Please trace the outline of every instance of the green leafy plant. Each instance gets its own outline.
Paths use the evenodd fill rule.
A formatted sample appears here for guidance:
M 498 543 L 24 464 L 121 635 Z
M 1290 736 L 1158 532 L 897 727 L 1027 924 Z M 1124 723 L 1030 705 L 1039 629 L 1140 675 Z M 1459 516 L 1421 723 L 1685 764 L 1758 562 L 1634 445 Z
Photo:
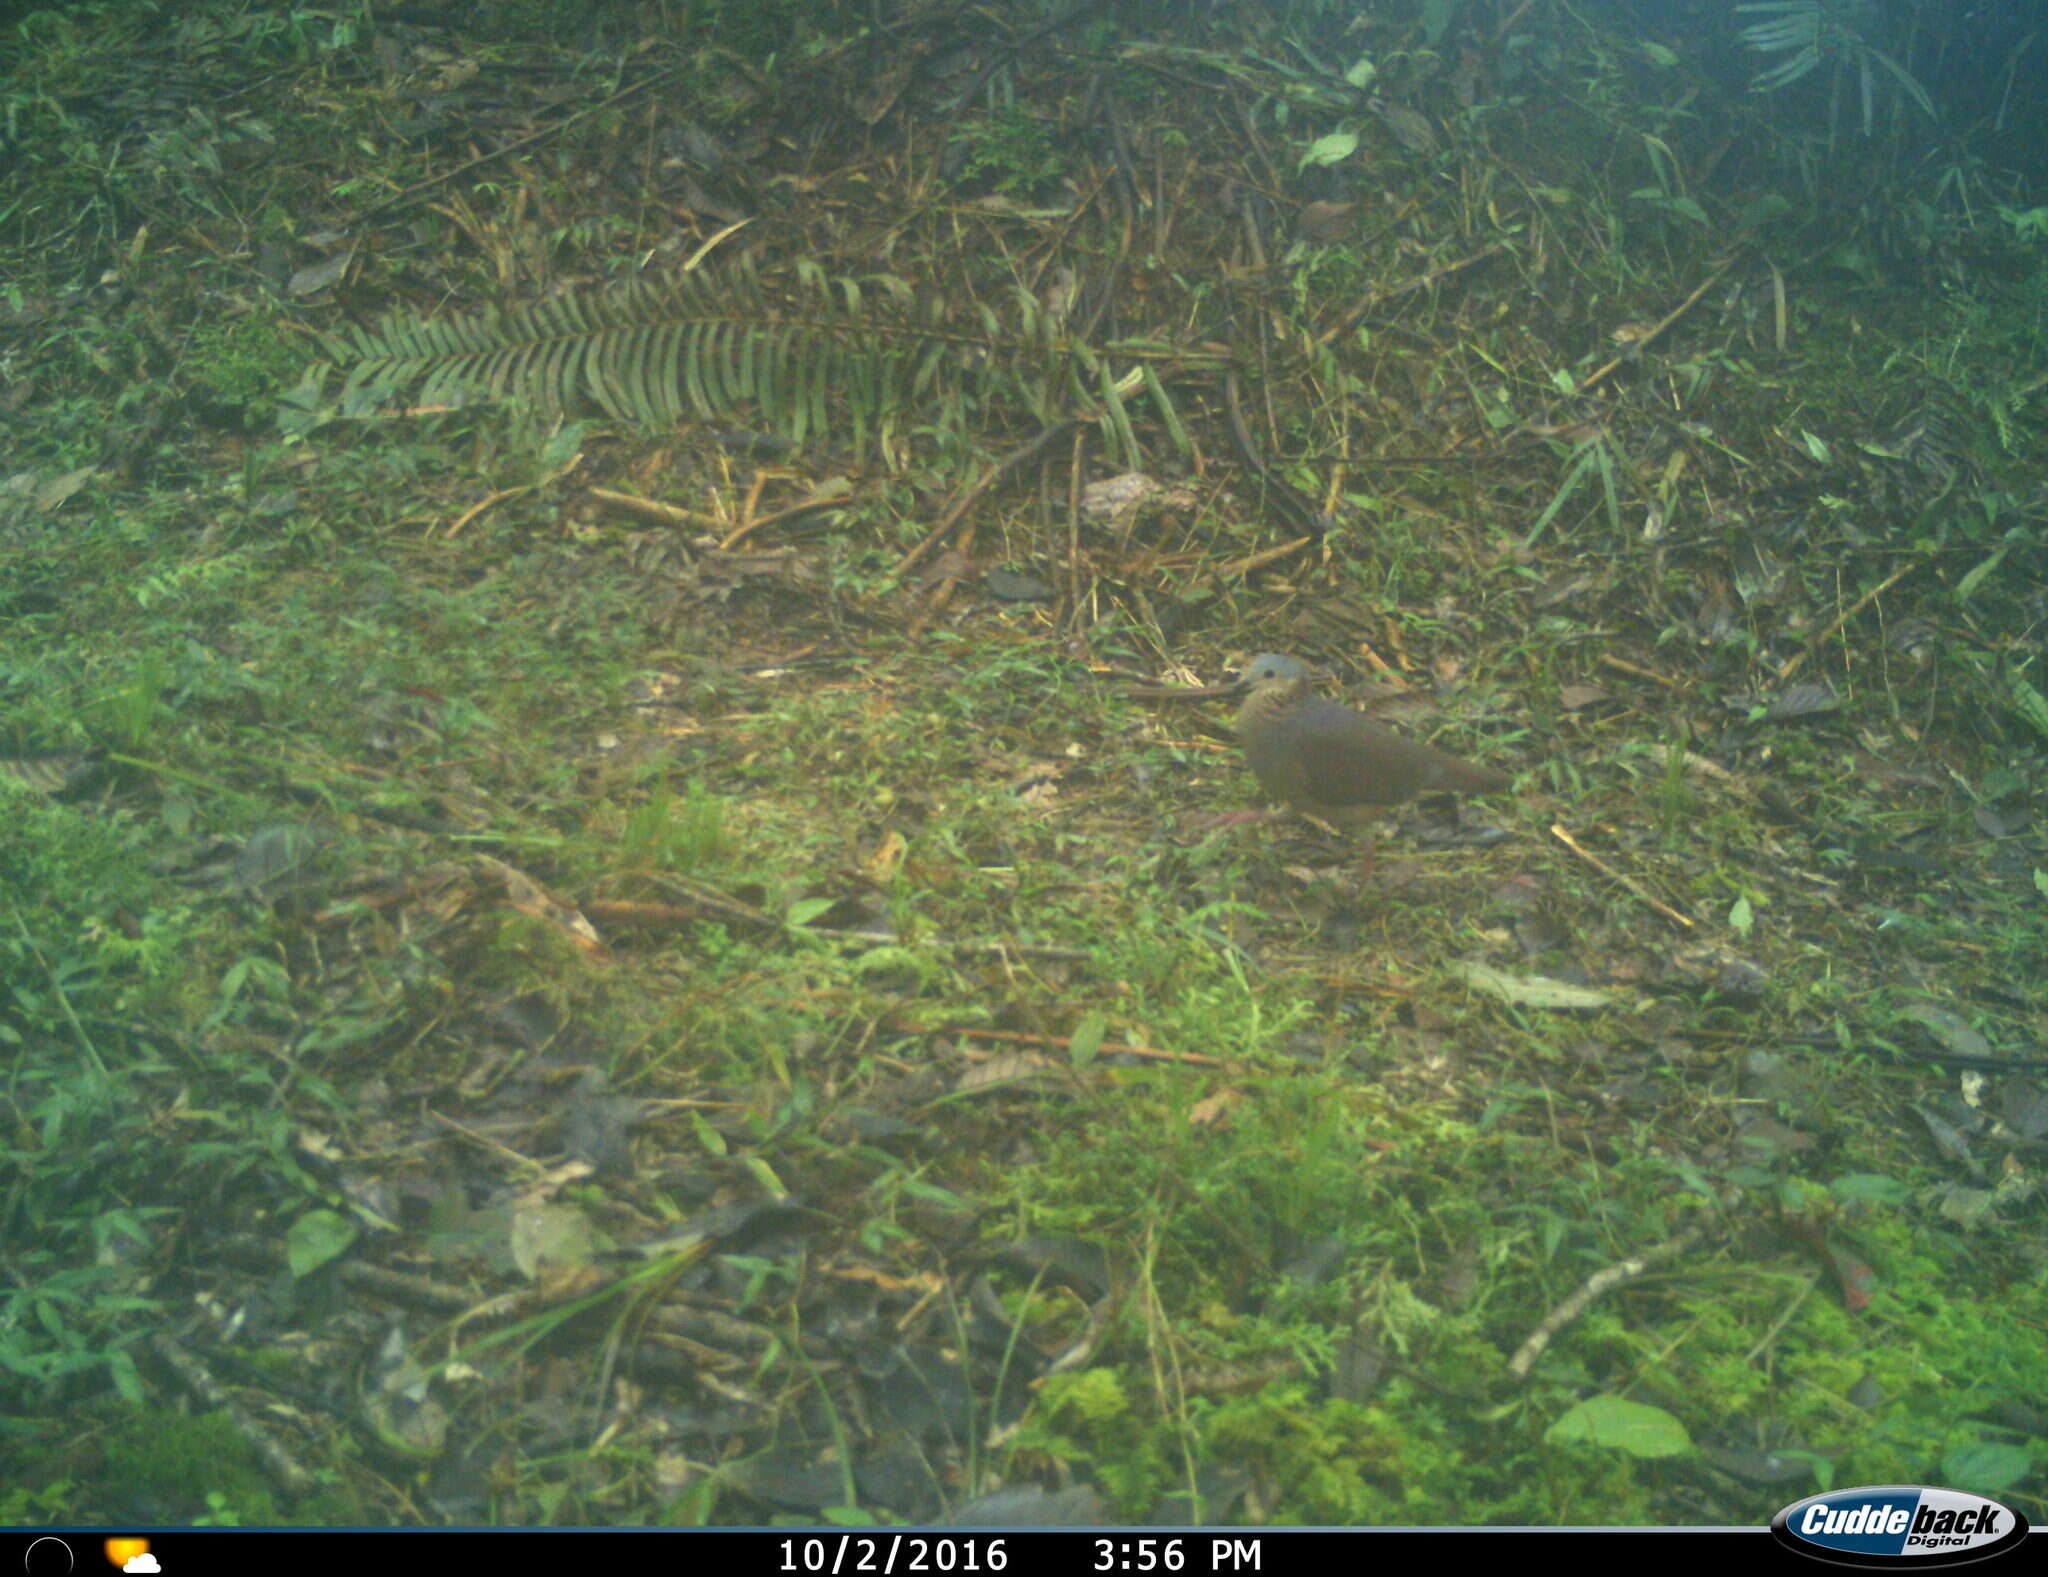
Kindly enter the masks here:
M 962 125 L 955 134 L 956 167 L 952 176 L 957 186 L 988 185 L 1009 196 L 1031 197 L 1060 177 L 1065 163 L 1045 122 L 1014 104 Z
M 1753 51 L 1785 57 L 1756 76 L 1752 87 L 1759 92 L 1779 91 L 1825 65 L 1833 68 L 1838 86 L 1843 75 L 1853 75 L 1858 92 L 1863 136 L 1873 135 L 1877 72 L 1889 76 L 1903 97 L 1931 120 L 1936 111 L 1924 88 L 1900 63 L 1870 43 L 1867 35 L 1882 18 L 1873 0 L 1747 0 L 1735 7 L 1737 14 L 1763 17 L 1739 31 L 1738 39 Z

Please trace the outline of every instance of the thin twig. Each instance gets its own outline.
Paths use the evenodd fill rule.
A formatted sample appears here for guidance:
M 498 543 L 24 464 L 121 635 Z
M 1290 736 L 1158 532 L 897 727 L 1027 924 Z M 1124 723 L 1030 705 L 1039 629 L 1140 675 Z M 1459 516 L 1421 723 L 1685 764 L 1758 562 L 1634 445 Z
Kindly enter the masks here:
M 900 579 L 947 536 L 958 522 L 989 490 L 1001 477 L 1032 459 L 1057 438 L 1076 425 L 1077 417 L 1048 425 L 1029 442 L 996 461 L 985 474 L 960 494 L 932 531 L 900 560 L 893 574 Z
M 1700 285 L 1646 333 L 1632 342 L 1627 353 L 1614 358 L 1591 374 L 1578 385 L 1577 393 L 1584 393 L 1601 383 L 1618 368 L 1629 363 L 1687 312 L 1731 267 L 1734 259 L 1731 255 L 1714 268 Z
M 1640 883 L 1619 871 L 1580 845 L 1561 824 L 1553 824 L 1549 831 L 1570 850 L 1603 874 L 1622 885 L 1640 900 L 1675 923 L 1689 930 L 1695 928 L 1696 922 L 1650 894 Z
M 195 1398 L 209 1410 L 225 1412 L 236 1431 L 252 1449 L 268 1475 L 286 1494 L 297 1497 L 310 1491 L 313 1475 L 293 1458 L 280 1441 L 222 1385 L 200 1359 L 167 1334 L 155 1333 L 149 1339 L 153 1351 Z
M 1912 560 L 1902 565 L 1859 599 L 1807 642 L 1805 648 L 1791 657 L 1778 671 L 1777 678 L 1780 683 L 1790 678 L 1817 649 L 1848 622 L 1859 614 L 1871 603 L 1908 574 L 1926 563 L 1925 558 Z
M 939 1025 L 928 1027 L 901 1027 L 899 1031 L 921 1035 L 954 1034 L 978 1040 L 1066 1049 L 1071 1047 L 1071 1037 L 998 1030 L 966 1025 Z M 1103 1041 L 1097 1055 L 1128 1055 L 1144 1059 L 1222 1068 L 1230 1066 L 1225 1060 L 1198 1053 L 1169 1051 L 1130 1043 Z
M 673 67 L 660 70 L 602 100 L 528 135 L 446 170 L 402 190 L 362 211 L 354 220 L 358 225 L 435 187 L 480 167 L 516 154 L 541 141 L 559 135 L 580 121 L 604 112 L 624 101 L 677 76 L 682 67 Z
M 1579 1289 L 1550 1312 L 1518 1349 L 1507 1365 L 1509 1374 L 1523 1380 L 1557 1333 L 1582 1314 L 1592 1302 L 1614 1288 L 1641 1277 L 1651 1268 L 1690 1249 L 1714 1223 L 1705 1218 L 1678 1236 L 1635 1257 L 1607 1267 L 1587 1279 Z

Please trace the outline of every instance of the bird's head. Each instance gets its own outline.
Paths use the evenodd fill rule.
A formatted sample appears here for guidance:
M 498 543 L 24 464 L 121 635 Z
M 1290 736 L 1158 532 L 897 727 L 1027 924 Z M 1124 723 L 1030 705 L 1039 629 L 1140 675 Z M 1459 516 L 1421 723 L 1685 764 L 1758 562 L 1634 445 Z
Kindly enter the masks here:
M 1244 693 L 1272 692 L 1287 689 L 1306 689 L 1313 678 L 1313 670 L 1296 658 L 1285 654 L 1267 652 L 1253 657 L 1239 673 L 1235 688 Z

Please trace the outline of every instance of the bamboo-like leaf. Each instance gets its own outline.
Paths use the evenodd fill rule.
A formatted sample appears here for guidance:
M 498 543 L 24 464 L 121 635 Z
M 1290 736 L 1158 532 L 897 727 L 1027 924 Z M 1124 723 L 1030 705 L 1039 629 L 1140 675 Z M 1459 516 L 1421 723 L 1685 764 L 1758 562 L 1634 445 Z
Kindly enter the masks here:
M 1019 309 L 1020 332 L 1023 342 L 1030 345 L 1038 345 L 1046 342 L 1050 335 L 1050 316 L 1044 313 L 1036 297 L 1019 283 L 1014 289 Z
M 1618 487 L 1612 451 L 1606 442 L 1600 441 L 1594 446 L 1610 528 L 1618 539 L 1623 531 Z
M 1819 66 L 1822 57 L 1816 49 L 1802 49 L 1790 58 L 1769 70 L 1758 73 L 1752 80 L 1752 90 L 1759 92 L 1776 91 L 1807 75 Z
M 682 378 L 682 359 L 689 354 L 690 326 L 686 324 L 669 324 L 668 329 L 668 341 L 662 353 L 662 377 L 668 378 L 668 388 L 676 406 L 676 418 L 680 419 L 690 408 L 690 395 Z
M 623 422 L 631 419 L 631 411 L 610 365 L 611 358 L 606 354 L 608 335 L 595 334 L 568 341 L 571 346 L 569 377 L 614 420 Z
M 652 381 L 647 375 L 651 341 L 657 331 L 645 326 L 627 326 L 615 331 L 620 338 L 617 375 L 637 423 L 650 431 L 661 425 L 661 401 Z
M 2007 554 L 2007 546 L 2001 545 L 1986 558 L 1967 571 L 1956 584 L 1953 595 L 1958 602 L 1968 602 L 1983 582 L 2001 566 Z
M 688 324 L 684 329 L 680 351 L 680 376 L 692 411 L 700 421 L 710 421 L 716 413 L 704 384 L 702 373 L 704 342 L 708 325 L 700 321 Z
M 1140 362 L 1149 397 L 1167 430 L 1176 451 L 1183 459 L 1193 461 L 1193 448 L 1191 440 L 1152 362 L 1147 360 Z
M 1925 89 L 1905 67 L 1883 52 L 1873 49 L 1868 52 L 1868 59 L 1891 75 L 1903 91 L 1929 120 L 1936 118 L 1936 111 Z
M 614 408 L 609 377 L 600 381 L 593 366 L 593 356 L 597 343 L 596 337 L 588 335 L 559 336 L 567 351 L 558 371 L 559 387 L 570 399 L 596 403 L 607 416 L 616 421 L 626 420 L 624 413 Z
M 758 404 L 763 342 L 760 329 L 754 324 L 724 323 L 715 337 L 713 348 L 720 361 L 719 381 L 726 398 L 726 409 L 741 408 Z
M 708 420 L 747 402 L 755 406 L 764 427 L 804 437 L 839 422 L 862 447 L 895 443 L 906 407 L 937 433 L 956 435 L 993 389 L 1006 389 L 1022 342 L 984 303 L 966 304 L 967 333 L 940 291 L 915 288 L 891 273 L 835 278 L 807 259 L 795 266 L 796 284 L 769 291 L 750 258 L 719 267 L 647 275 L 598 291 L 570 292 L 514 307 L 423 319 L 394 316 L 377 325 L 336 332 L 326 342 L 344 361 L 343 406 L 360 410 L 393 391 L 447 404 L 485 397 L 559 410 L 588 402 L 616 420 L 661 427 L 689 415 Z M 1036 402 L 1071 362 L 1039 344 L 1026 355 Z M 1052 329 L 1042 305 L 1019 297 L 1027 324 L 1042 342 Z
M 2048 698 L 2019 672 L 2015 670 L 2006 675 L 2008 691 L 2015 712 L 2044 738 L 2048 740 Z
M 805 395 L 810 417 L 807 431 L 821 434 L 830 430 L 828 411 L 829 405 L 830 381 L 837 372 L 839 344 L 837 335 L 828 335 L 812 342 L 805 370 Z
M 510 403 L 545 404 L 545 390 L 551 386 L 550 358 L 562 353 L 562 342 L 530 341 L 516 347 L 513 373 L 507 382 L 506 398 Z
M 1102 364 L 1101 395 L 1113 444 L 1119 455 L 1122 469 L 1129 473 L 1142 470 L 1141 452 L 1125 406 L 1119 393 L 1113 373 L 1106 362 Z
M 1573 460 L 1551 501 L 1538 516 L 1525 538 L 1525 546 L 1533 546 L 1550 523 L 1564 508 L 1597 463 L 1593 451 L 1600 446 L 1598 438 L 1583 442 L 1573 456 Z
M 799 441 L 805 436 L 796 428 L 801 407 L 801 334 L 793 325 L 778 325 L 772 332 L 773 357 L 772 380 L 778 416 L 776 429 Z
M 879 419 L 884 410 L 894 403 L 894 394 L 901 369 L 902 351 L 893 345 L 886 347 L 874 347 L 867 358 L 867 404 L 871 418 Z
M 495 401 L 506 398 L 516 366 L 518 351 L 512 347 L 503 347 L 486 356 L 477 369 L 476 382 L 487 398 Z
M 812 429 L 821 433 L 829 431 L 830 426 L 827 413 L 829 392 L 834 385 L 834 377 L 843 362 L 838 341 L 833 340 L 822 346 L 811 372 L 810 383 L 810 397 Z
M 583 339 L 584 351 L 579 360 L 578 378 L 587 393 L 617 422 L 630 423 L 640 420 L 637 405 L 622 374 L 622 365 L 631 328 L 609 328 L 597 331 Z
M 891 416 L 911 405 L 909 388 L 915 370 L 910 350 L 904 345 L 898 344 L 878 353 L 875 372 L 875 393 L 874 400 L 879 442 L 882 426 Z
M 567 354 L 567 341 L 542 340 L 525 342 L 515 347 L 514 369 L 506 390 L 507 400 L 546 403 L 548 398 L 547 390 L 554 386 L 550 361 Z
M 754 361 L 754 399 L 760 402 L 764 423 L 771 432 L 788 432 L 788 399 L 787 395 L 788 359 L 782 352 L 782 335 L 764 325 L 760 334 L 760 352 Z
M 876 353 L 871 350 L 850 357 L 842 386 L 848 425 L 851 430 L 855 452 L 866 452 L 872 410 Z
M 798 443 L 812 432 L 823 432 L 825 425 L 822 408 L 825 367 L 831 363 L 831 339 L 823 338 L 802 343 L 797 358 L 797 396 L 803 407 Z
M 1738 32 L 1737 39 L 1753 48 L 1769 52 L 1815 43 L 1820 37 L 1823 19 L 1823 7 L 1819 0 L 1758 0 L 1758 3 L 1746 3 L 1735 6 L 1736 13 L 1765 15 L 1774 19 L 1751 24 Z
M 713 408 L 721 413 L 730 410 L 734 402 L 733 392 L 726 385 L 723 372 L 723 342 L 731 326 L 715 319 L 701 323 L 701 346 L 696 362 L 706 395 Z
M 604 359 L 605 372 L 614 382 L 633 423 L 650 430 L 658 426 L 659 416 L 642 371 L 649 329 L 638 325 L 623 325 L 606 332 L 605 343 L 609 353 Z
M 438 376 L 430 375 L 422 395 L 422 402 L 431 408 L 444 405 L 459 406 L 467 404 L 474 385 L 468 370 L 468 358 L 462 358 L 448 362 Z
M 1061 366 L 1067 402 L 1074 408 L 1084 408 L 1091 403 L 1091 395 L 1083 379 L 1084 368 L 1092 362 L 1093 358 L 1084 360 L 1082 356 L 1071 356 L 1064 359 Z M 1075 347 L 1081 351 L 1085 352 L 1085 347 Z
M 789 432 L 795 414 L 788 384 L 789 364 L 788 347 L 783 333 L 767 329 L 763 335 L 760 382 L 756 392 L 769 430 Z
M 927 397 L 939 372 L 947 353 L 947 347 L 942 343 L 934 342 L 926 347 L 919 359 L 909 390 L 911 402 L 921 401 Z
M 778 354 L 781 359 L 782 397 L 788 425 L 783 430 L 800 443 L 809 433 L 808 420 L 807 381 L 814 342 L 801 326 L 790 323 L 777 331 Z
M 577 291 L 568 291 L 551 298 L 547 304 L 550 308 L 549 321 L 556 326 L 553 331 L 566 334 L 591 334 L 602 326 L 601 320 L 590 308 L 602 298 L 598 295 Z
M 658 430 L 674 427 L 682 415 L 682 403 L 672 371 L 673 365 L 669 350 L 674 334 L 673 324 L 661 323 L 643 332 L 640 344 L 640 363 L 636 371 L 644 401 L 651 414 L 650 425 Z
M 538 354 L 532 366 L 533 375 L 527 388 L 519 391 L 528 402 L 544 410 L 552 411 L 566 409 L 573 399 L 576 387 L 577 371 L 574 364 L 581 342 L 564 336 L 538 342 Z
M 701 325 L 687 318 L 663 314 L 646 329 L 647 376 L 650 394 L 665 413 L 664 420 L 673 421 L 694 407 L 688 389 L 687 365 L 691 357 L 690 335 Z
M 429 372 L 413 398 L 417 405 L 430 411 L 459 401 L 461 385 L 453 378 L 451 368 L 443 367 Z M 402 386 L 416 380 L 401 373 L 393 378 L 394 383 Z

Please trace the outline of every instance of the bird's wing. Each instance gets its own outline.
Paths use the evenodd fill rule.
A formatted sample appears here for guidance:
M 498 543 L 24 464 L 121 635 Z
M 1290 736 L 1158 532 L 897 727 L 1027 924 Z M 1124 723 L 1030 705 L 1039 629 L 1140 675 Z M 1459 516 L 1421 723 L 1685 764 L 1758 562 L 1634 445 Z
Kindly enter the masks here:
M 1390 805 L 1410 797 L 1426 781 L 1430 748 L 1387 730 L 1343 708 L 1332 704 L 1305 710 L 1294 745 L 1294 778 L 1306 800 L 1330 806 Z

